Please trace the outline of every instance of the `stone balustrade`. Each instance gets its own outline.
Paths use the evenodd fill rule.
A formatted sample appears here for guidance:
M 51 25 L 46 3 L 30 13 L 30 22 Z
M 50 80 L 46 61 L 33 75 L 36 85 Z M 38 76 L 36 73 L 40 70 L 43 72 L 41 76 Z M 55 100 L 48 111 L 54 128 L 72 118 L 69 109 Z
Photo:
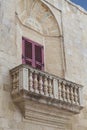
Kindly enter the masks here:
M 49 104 L 56 107 L 75 113 L 79 113 L 79 112 L 82 107 L 82 86 L 72 82 L 66 80 L 53 75 L 36 69 L 30 67 L 26 65 L 21 65 L 15 68 L 10 71 L 11 75 L 12 83 L 12 89 L 11 94 L 13 98 L 14 99 L 21 95 L 21 93 L 24 93 L 28 96 L 26 97 L 30 97 L 35 100 L 35 99 L 42 103 Z

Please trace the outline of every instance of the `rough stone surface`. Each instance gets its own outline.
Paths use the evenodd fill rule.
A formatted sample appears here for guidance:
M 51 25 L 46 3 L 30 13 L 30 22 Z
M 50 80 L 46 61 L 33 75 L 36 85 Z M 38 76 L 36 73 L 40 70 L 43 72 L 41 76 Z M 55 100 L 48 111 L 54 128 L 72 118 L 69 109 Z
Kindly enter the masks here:
M 83 98 L 84 108 L 79 115 L 73 116 L 72 120 L 69 125 L 68 123 L 63 130 L 87 130 L 87 74 L 87 13 L 67 0 L 0 0 L 0 130 L 61 130 L 61 129 L 43 125 L 35 122 L 23 120 L 21 113 L 17 107 L 13 102 L 10 95 L 11 85 L 9 70 L 18 65 L 22 63 L 21 57 L 22 53 L 22 36 L 24 36 L 43 45 L 45 49 L 45 71 L 46 71 L 69 80 L 75 82 L 84 86 L 83 91 Z

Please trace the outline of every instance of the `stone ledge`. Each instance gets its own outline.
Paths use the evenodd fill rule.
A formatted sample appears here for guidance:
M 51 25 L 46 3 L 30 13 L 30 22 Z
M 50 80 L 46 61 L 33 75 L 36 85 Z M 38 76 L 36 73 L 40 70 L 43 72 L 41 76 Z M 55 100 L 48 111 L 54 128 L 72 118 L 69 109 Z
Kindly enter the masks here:
M 26 101 L 29 102 L 31 101 L 41 105 L 44 104 L 42 105 L 47 105 L 50 109 L 50 107 L 54 107 L 56 109 L 61 110 L 67 112 L 71 115 L 75 114 L 79 114 L 81 109 L 83 108 L 83 106 L 79 106 L 74 104 L 67 103 L 63 101 L 61 101 L 57 99 L 53 99 L 50 97 L 45 96 L 43 95 L 37 94 L 33 92 L 29 92 L 25 90 L 21 90 L 20 92 L 15 91 L 17 92 L 15 94 L 13 91 L 12 95 L 13 101 L 16 103 L 20 102 L 24 100 L 26 103 Z
M 51 126 L 49 125 L 56 127 L 61 128 L 63 129 L 65 124 L 71 120 L 72 113 L 68 111 L 61 109 L 59 105 L 58 107 L 56 106 L 52 106 L 52 105 L 48 103 L 47 105 L 46 102 L 43 98 L 43 100 L 39 100 L 38 102 L 38 97 L 36 100 L 36 97 L 38 96 L 34 95 L 30 97 L 29 98 L 29 94 L 23 91 L 20 92 L 20 93 L 16 95 L 16 97 L 12 95 L 13 100 L 15 104 L 19 107 L 22 114 L 25 120 L 30 120 L 38 123 L 38 122 L 43 124 L 46 125 Z

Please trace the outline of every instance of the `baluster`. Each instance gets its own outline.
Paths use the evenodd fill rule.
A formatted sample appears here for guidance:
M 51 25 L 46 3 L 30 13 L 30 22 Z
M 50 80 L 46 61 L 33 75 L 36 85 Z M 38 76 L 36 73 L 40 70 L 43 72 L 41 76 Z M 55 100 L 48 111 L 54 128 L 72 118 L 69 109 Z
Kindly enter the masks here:
M 61 82 L 59 80 L 59 86 L 58 90 L 59 94 L 58 93 L 59 100 L 63 100 L 62 97 L 62 93 Z
M 15 75 L 15 88 L 18 88 L 18 72 L 16 72 Z
M 67 100 L 68 103 L 71 103 L 70 98 L 70 90 L 69 85 L 66 85 L 66 88 Z
M 75 92 L 76 94 L 75 90 L 75 86 L 74 85 L 73 91 L 74 103 L 75 105 L 76 103 L 76 102 L 75 99 L 76 101 L 75 96 Z
M 73 86 L 71 84 L 71 101 L 74 105 L 74 97 L 73 90 Z
M 39 93 L 43 95 L 44 95 L 43 88 L 43 84 L 42 77 L 43 76 L 39 75 Z
M 13 89 L 15 89 L 15 74 L 13 74 L 12 77 L 12 81 Z
M 19 90 L 19 76 L 17 71 L 15 74 L 15 92 L 17 93 Z
M 17 88 L 19 85 L 19 73 L 17 71 Z
M 77 105 L 79 105 L 79 88 L 77 86 Z
M 18 88 L 17 87 L 16 85 L 18 84 L 16 84 L 17 80 L 17 74 L 15 72 L 14 77 L 14 89 Z
M 17 73 L 15 73 L 15 87 L 18 87 L 16 86 L 17 84 Z
M 12 86 L 12 92 L 11 92 L 14 96 L 15 92 L 15 74 L 13 74 L 12 77 L 12 84 L 13 88 Z
M 18 73 L 14 73 L 12 76 L 12 83 L 13 87 L 12 92 L 13 95 L 18 92 L 18 83 L 19 85 L 18 78 Z
M 19 91 L 19 72 L 17 72 L 17 91 Z
M 78 105 L 79 105 L 78 100 L 78 94 L 76 86 L 75 89 L 75 104 Z
M 29 81 L 29 88 L 32 93 L 34 91 L 33 86 L 33 79 L 32 75 L 33 77 L 32 72 L 30 69 Z
M 38 84 L 37 75 L 34 71 L 34 91 L 35 93 L 39 93 L 38 88 Z
M 65 83 L 62 83 L 63 91 L 63 100 L 66 101 L 66 92 L 65 87 Z
M 47 77 L 45 75 L 44 80 L 44 95 L 47 96 L 48 96 L 48 86 Z
M 49 76 L 48 81 L 48 88 L 49 96 L 52 97 L 53 97 L 53 90 L 51 80 Z

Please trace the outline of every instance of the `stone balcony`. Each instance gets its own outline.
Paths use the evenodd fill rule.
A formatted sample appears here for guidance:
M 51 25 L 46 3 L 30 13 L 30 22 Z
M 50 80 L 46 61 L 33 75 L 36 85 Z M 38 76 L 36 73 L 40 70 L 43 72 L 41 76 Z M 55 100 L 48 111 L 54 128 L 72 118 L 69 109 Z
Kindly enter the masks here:
M 58 123 L 57 119 L 59 119 L 56 117 L 60 115 L 60 117 L 66 115 L 67 119 L 68 118 L 67 114 L 68 115 L 78 114 L 82 108 L 82 88 L 84 88 L 80 85 L 66 80 L 58 77 L 54 75 L 35 69 L 27 65 L 21 65 L 19 66 L 14 68 L 10 71 L 11 77 L 12 88 L 11 93 L 13 101 L 18 105 L 24 117 L 27 118 L 34 119 L 35 121 L 36 117 L 39 121 L 41 121 L 43 116 L 43 120 L 47 119 L 50 124 L 52 116 L 53 117 L 55 117 L 52 119 Z M 50 119 L 49 116 L 51 117 Z

